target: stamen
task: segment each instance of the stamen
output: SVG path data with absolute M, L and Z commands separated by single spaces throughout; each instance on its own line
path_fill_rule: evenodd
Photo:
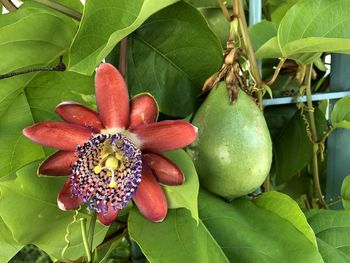
M 84 202 L 88 204 L 90 210 L 94 209 L 98 212 L 106 212 L 109 208 L 116 209 L 122 209 L 135 193 L 137 188 L 141 181 L 141 173 L 142 169 L 141 152 L 132 141 L 122 134 L 98 134 L 91 137 L 90 140 L 83 145 L 77 147 L 76 152 L 78 159 L 72 167 L 72 177 L 73 193 L 83 198 Z

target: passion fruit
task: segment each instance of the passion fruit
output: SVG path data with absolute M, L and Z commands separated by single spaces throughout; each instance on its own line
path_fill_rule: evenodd
M 250 193 L 256 190 L 264 181 L 270 170 L 272 159 L 272 144 L 270 135 L 263 114 L 255 103 L 244 91 L 239 91 L 237 100 L 233 104 L 229 102 L 226 86 L 223 82 L 216 87 L 212 89 L 207 97 L 196 113 L 192 121 L 194 125 L 198 127 L 198 139 L 188 148 L 188 152 L 194 163 L 202 186 L 213 193 L 228 199 L 236 198 Z

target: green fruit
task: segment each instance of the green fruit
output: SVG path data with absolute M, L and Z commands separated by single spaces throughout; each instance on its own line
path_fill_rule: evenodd
M 272 160 L 272 144 L 268 128 L 263 115 L 258 107 L 245 92 L 240 91 L 236 102 L 232 104 L 229 101 L 225 83 L 220 83 L 217 88 L 213 88 L 208 96 L 195 115 L 193 120 L 193 124 L 198 127 L 198 139 L 187 149 L 195 165 L 201 184 L 208 190 L 227 199 L 231 199 L 239 197 L 255 191 L 262 184 L 269 172 Z

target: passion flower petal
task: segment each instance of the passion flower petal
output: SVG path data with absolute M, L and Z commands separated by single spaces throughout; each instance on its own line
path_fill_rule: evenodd
M 147 166 L 151 168 L 159 182 L 168 185 L 180 185 L 184 183 L 185 179 L 183 173 L 174 162 L 164 156 L 158 154 L 148 153 L 147 154 L 143 154 L 143 162 L 148 165 Z
M 69 123 L 77 124 L 82 126 L 94 128 L 97 132 L 104 128 L 103 127 L 101 121 L 99 120 L 98 113 L 78 103 L 66 101 L 61 103 L 56 107 L 55 112 L 64 120 Z
M 101 223 L 105 225 L 109 225 L 113 223 L 116 219 L 118 215 L 120 210 L 114 210 L 113 208 L 109 208 L 107 212 L 102 212 L 98 213 L 98 218 Z
M 151 171 L 148 167 L 144 165 L 142 172 L 142 179 L 140 184 L 133 199 L 140 211 L 145 217 L 154 222 L 159 222 L 163 221 L 166 216 L 168 207 L 167 208 L 167 203 L 165 195 L 163 191 Z
M 65 211 L 74 209 L 78 207 L 83 203 L 83 199 L 73 194 L 73 189 L 70 178 L 68 179 L 63 186 L 58 196 L 57 200 L 58 206 L 61 210 Z
M 131 102 L 130 120 L 129 129 L 132 129 L 140 125 L 153 123 L 157 120 L 158 114 L 158 108 L 157 104 L 155 100 L 151 95 L 147 94 L 143 94 L 133 98 Z
M 124 128 L 128 126 L 129 114 L 129 97 L 127 87 L 122 76 L 116 68 L 110 64 L 105 63 L 100 65 L 96 71 L 95 81 L 96 97 L 98 108 L 100 118 L 105 128 L 109 129 L 116 128 Z
M 74 151 L 77 145 L 81 145 L 91 137 L 92 130 L 87 128 L 72 124 L 69 124 L 61 122 L 41 122 L 25 128 L 23 131 L 23 133 L 26 137 L 35 142 L 46 146 L 68 151 Z
M 39 166 L 38 173 L 40 175 L 50 175 L 59 176 L 70 175 L 71 173 L 71 167 L 75 162 L 77 159 L 74 152 L 64 151 L 58 151 L 47 159 Z
M 192 143 L 197 137 L 197 128 L 186 121 L 181 121 L 178 120 L 174 121 L 165 121 L 154 123 L 149 125 L 139 126 L 131 131 L 140 139 L 141 143 L 141 149 L 146 150 L 160 152 L 168 151 L 177 149 L 182 148 Z

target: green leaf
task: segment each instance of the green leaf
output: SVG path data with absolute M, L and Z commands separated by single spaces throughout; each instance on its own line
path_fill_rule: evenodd
M 309 223 L 313 229 L 316 235 L 319 249 L 325 263 L 346 263 L 350 262 L 350 211 L 346 211 L 318 210 L 313 210 L 306 213 L 307 218 Z
M 0 74 L 2 74 L 40 66 L 44 66 L 55 62 L 59 56 L 64 54 L 68 49 L 76 29 L 76 25 L 73 20 L 57 12 L 41 8 L 41 5 L 28 2 L 23 4 L 20 9 L 0 17 L 0 55 L 1 59 L 0 68 Z M 4 113 L 24 87 L 37 73 L 33 73 L 0 80 L 1 85 L 0 94 L 0 116 Z
M 271 207 L 263 199 L 264 207 L 259 207 L 253 202 L 243 199 L 236 200 L 230 204 L 204 191 L 200 191 L 199 196 L 199 211 L 200 217 L 210 232 L 222 248 L 230 262 L 251 263 L 270 262 L 299 263 L 318 263 L 323 261 L 314 244 L 301 232 L 296 228 L 295 224 L 291 224 L 289 217 L 285 215 L 281 216 L 283 210 L 276 213 L 276 204 Z
M 276 184 L 279 185 L 287 181 L 292 177 L 298 174 L 305 166 L 311 162 L 312 154 L 312 144 L 307 134 L 307 128 L 304 120 L 301 115 L 300 111 L 297 111 L 292 119 L 288 123 L 280 135 L 275 141 L 274 145 L 276 166 Z M 317 129 L 319 132 L 319 137 L 327 128 L 326 121 L 324 115 L 320 111 L 316 109 L 315 113 Z M 304 112 L 305 117 L 308 114 Z
M 223 48 L 226 48 L 227 43 L 229 34 L 230 26 L 229 22 L 226 19 L 222 12 L 221 8 L 217 7 L 219 8 L 200 8 L 198 9 L 204 17 L 208 23 L 210 27 L 219 39 Z M 212 2 L 215 3 L 215 1 Z
M 258 59 L 267 58 L 277 58 L 282 57 L 281 51 L 279 47 L 277 37 L 273 37 L 271 38 L 263 44 L 262 44 L 258 50 L 256 50 L 256 56 Z
M 159 12 L 151 17 L 136 31 L 132 35 L 129 42 L 129 48 L 128 52 L 129 58 L 129 73 L 128 77 L 131 94 L 134 95 L 146 91 L 152 94 L 157 100 L 161 112 L 168 115 L 184 117 L 191 113 L 197 105 L 200 92 L 205 80 L 219 68 L 222 60 L 222 52 L 220 43 L 208 26 L 205 20 L 197 10 L 186 3 L 180 2 L 169 7 Z
M 27 99 L 24 94 L 19 94 L 6 113 L 0 117 L 0 165 L 1 169 L 0 174 L 0 178 L 8 175 L 27 164 L 35 160 L 41 159 L 45 156 L 42 147 L 31 142 L 23 137 L 22 130 L 23 128 L 32 124 L 33 123 L 33 119 Z
M 61 177 L 40 178 L 36 175 L 36 171 L 38 163 L 35 162 L 26 166 L 10 176 L 0 179 L 0 189 L 1 193 L 0 206 L 0 215 L 13 234 L 14 239 L 21 244 L 33 243 L 55 258 L 61 258 L 61 252 L 65 244 L 64 237 L 66 233 L 66 227 L 72 220 L 74 212 L 64 212 L 59 209 L 56 201 L 58 192 L 67 178 Z M 66 254 L 67 258 L 77 258 L 84 255 L 84 249 L 81 237 L 80 223 L 77 222 L 72 225 L 70 229 L 71 234 L 69 238 L 71 244 Z M 95 230 L 94 246 L 98 245 L 103 240 L 108 228 L 98 223 Z M 79 217 L 86 217 L 89 221 L 90 215 L 79 213 Z
M 11 232 L 0 216 L 0 248 L 1 246 L 0 261 L 3 262 L 7 262 L 19 251 L 20 251 L 23 246 L 24 245 L 19 244 L 15 241 Z
M 188 209 L 191 213 L 192 217 L 198 222 L 198 205 L 197 198 L 198 200 L 199 183 L 197 174 L 194 166 L 191 159 L 184 150 L 179 150 L 171 152 L 165 153 L 165 156 L 169 158 L 174 162 L 175 162 L 185 175 L 185 184 L 178 186 L 172 186 L 162 185 L 168 201 L 168 208 L 180 208 L 182 207 Z
M 277 33 L 278 25 L 270 21 L 265 20 L 261 22 L 253 25 L 249 27 L 249 35 L 251 36 L 251 40 L 253 45 L 253 49 L 256 51 L 257 50 L 265 43 L 270 39 L 277 36 Z
M 344 209 L 349 210 L 350 210 L 350 175 L 349 175 L 344 178 L 341 188 L 341 194 L 342 202 Z
M 254 200 L 254 202 L 257 206 L 265 209 L 274 213 L 280 217 L 288 221 L 298 230 L 305 235 L 307 239 L 308 239 L 317 247 L 316 237 L 312 229 L 307 222 L 305 216 L 301 210 L 298 204 L 290 197 L 288 195 L 273 191 L 264 193 Z
M 153 223 L 146 219 L 135 208 L 129 213 L 128 227 L 131 238 L 135 240 L 140 246 L 142 251 L 150 262 L 199 262 L 203 263 L 220 262 L 228 262 L 223 252 L 201 221 L 198 226 L 191 216 L 188 210 L 184 209 L 170 209 L 166 218 L 162 223 Z
M 300 0 L 288 0 L 280 1 L 282 0 L 277 0 L 276 3 L 270 3 L 275 6 L 271 6 L 271 17 L 273 22 L 280 23 L 283 18 L 288 10 L 297 2 Z
M 284 58 L 292 58 L 301 62 L 308 63 L 313 62 L 322 52 L 350 53 L 350 32 L 348 29 L 350 26 L 350 6 L 348 0 L 310 0 L 306 1 L 300 1 L 290 8 L 282 20 L 278 32 L 278 42 Z
M 69 69 L 87 75 L 91 75 L 97 66 L 107 55 L 119 41 L 128 35 L 140 26 L 148 17 L 167 6 L 179 0 L 166 0 L 162 1 L 144 0 L 135 0 L 131 2 L 128 0 L 113 1 L 105 0 L 89 0 L 86 3 L 82 20 L 78 31 L 75 37 L 70 50 Z
M 331 114 L 331 119 L 333 127 L 338 128 L 345 128 L 350 129 L 350 96 L 347 96 L 337 101 L 334 106 L 333 110 Z

